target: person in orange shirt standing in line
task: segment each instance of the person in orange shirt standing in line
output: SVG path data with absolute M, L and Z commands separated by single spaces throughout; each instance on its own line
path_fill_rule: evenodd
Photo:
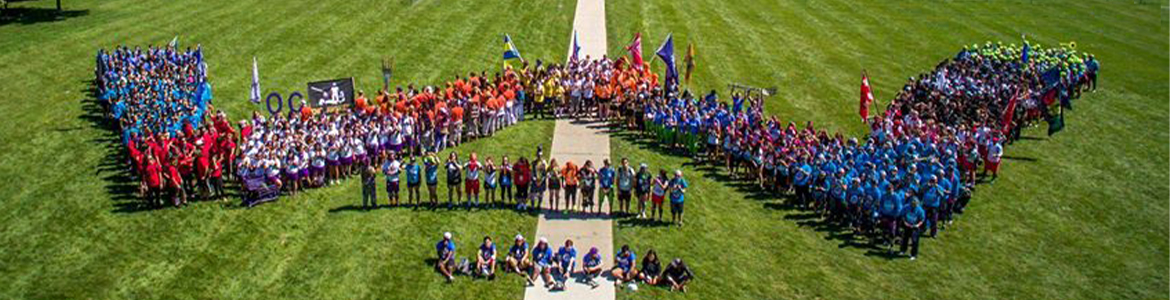
M 564 181 L 564 194 L 566 202 L 566 211 L 571 212 L 575 210 L 579 180 L 578 175 L 579 170 L 577 165 L 571 161 L 566 161 L 564 168 L 562 170 L 562 177 Z

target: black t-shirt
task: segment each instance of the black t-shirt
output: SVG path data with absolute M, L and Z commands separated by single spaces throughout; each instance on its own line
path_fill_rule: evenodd
M 644 259 L 642 263 L 642 268 L 641 272 L 647 275 L 652 276 L 658 276 L 661 272 L 661 266 L 659 261 L 655 261 L 651 262 L 647 259 Z

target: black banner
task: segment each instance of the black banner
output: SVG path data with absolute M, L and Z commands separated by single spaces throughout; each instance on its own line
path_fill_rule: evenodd
M 322 81 L 308 83 L 308 87 L 307 92 L 309 100 L 309 105 L 315 108 L 330 106 L 347 105 L 352 105 L 355 97 L 354 82 L 352 78 L 346 78 Z

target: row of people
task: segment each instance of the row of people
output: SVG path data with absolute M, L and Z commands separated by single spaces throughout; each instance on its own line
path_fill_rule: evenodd
M 529 286 L 533 286 L 539 281 L 543 280 L 543 287 L 553 290 L 564 290 L 568 288 L 567 282 L 576 276 L 578 282 L 594 287 L 599 287 L 598 278 L 603 276 L 606 270 L 603 258 L 598 247 L 592 247 L 578 259 L 578 252 L 572 240 L 568 238 L 554 253 L 553 246 L 542 236 L 535 245 L 530 246 L 523 235 L 516 235 L 506 254 L 502 264 L 497 260 L 498 254 L 497 246 L 490 236 L 485 236 L 476 250 L 474 267 L 469 259 L 457 259 L 456 254 L 456 243 L 451 233 L 447 231 L 435 246 L 436 258 L 435 269 L 449 282 L 453 281 L 456 274 L 461 273 L 494 280 L 498 268 L 503 267 L 504 271 L 516 274 L 524 279 Z M 649 249 L 639 265 L 636 253 L 627 245 L 623 245 L 613 259 L 614 265 L 608 271 L 615 287 L 622 287 L 624 283 L 635 287 L 638 282 L 653 286 L 665 286 L 674 291 L 686 292 L 686 285 L 694 279 L 694 274 L 683 260 L 678 258 L 672 260 L 664 269 L 655 250 Z
M 514 205 L 517 210 L 544 209 L 552 211 L 579 212 L 601 214 L 603 205 L 608 201 L 613 205 L 612 213 L 662 219 L 665 200 L 669 199 L 672 222 L 682 226 L 686 190 L 690 186 L 679 169 L 670 177 L 665 170 L 659 169 L 656 174 L 644 163 L 636 169 L 623 157 L 619 165 L 613 165 L 605 158 L 598 169 L 591 160 L 587 160 L 580 166 L 570 160 L 561 165 L 556 159 L 545 159 L 539 147 L 532 161 L 522 156 L 513 164 L 505 154 L 498 164 L 490 156 L 482 161 L 474 151 L 469 154 L 466 161 L 462 161 L 458 152 L 452 151 L 444 162 L 432 151 L 421 158 L 410 156 L 400 159 L 395 152 L 386 152 L 380 171 L 385 181 L 386 203 L 391 206 L 402 205 L 400 194 L 403 180 L 406 187 L 406 204 L 424 205 L 420 188 L 425 182 L 429 206 L 439 206 L 437 188 L 440 183 L 439 173 L 445 174 L 448 209 L 461 205 L 469 209 L 480 206 L 481 193 L 485 204 L 494 206 Z M 362 208 L 377 208 L 377 179 L 379 170 L 370 164 L 362 172 Z M 634 214 L 632 203 L 636 197 L 638 206 Z

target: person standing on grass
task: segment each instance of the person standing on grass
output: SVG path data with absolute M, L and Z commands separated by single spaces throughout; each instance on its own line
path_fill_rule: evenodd
M 466 171 L 466 182 L 465 187 L 467 196 L 466 199 L 466 203 L 469 209 L 473 205 L 479 207 L 480 175 L 482 169 L 478 161 L 476 152 L 472 152 L 469 157 L 469 161 L 462 166 Z
M 910 206 L 906 208 L 906 212 L 902 219 L 902 235 L 901 240 L 900 255 L 905 255 L 908 245 L 912 245 L 910 256 L 910 260 L 915 260 L 919 249 L 919 238 L 923 223 L 925 219 L 925 213 L 917 200 L 912 200 Z
M 376 199 L 376 171 L 373 166 L 368 166 L 361 172 L 362 180 L 362 208 L 364 209 L 377 208 Z
M 393 206 L 399 206 L 399 186 L 401 169 L 401 164 L 393 152 L 387 152 L 389 153 L 383 162 L 382 171 L 385 176 L 387 197 L 388 197 L 388 205 Z
M 930 232 L 930 237 L 936 237 L 940 212 L 940 207 L 944 200 L 946 192 L 938 183 L 938 177 L 934 175 L 930 175 L 927 185 L 922 188 L 923 194 L 921 197 L 925 211 L 926 220 L 929 220 Z
M 530 163 L 525 157 L 520 156 L 514 166 L 513 175 L 513 179 L 516 189 L 516 195 L 515 199 L 517 203 L 517 209 L 522 210 L 528 209 L 529 205 L 527 202 L 530 189 L 530 185 L 532 182 L 532 171 Z
M 881 219 L 881 227 L 887 240 L 884 242 L 888 245 L 892 245 L 893 240 L 897 233 L 897 221 L 901 214 L 901 209 L 903 205 L 904 197 L 903 193 L 895 189 L 894 184 L 886 183 L 886 192 L 882 194 L 879 204 L 879 211 Z
M 992 176 L 990 182 L 994 183 L 998 176 L 998 171 L 1003 154 L 1003 145 L 1002 138 L 997 137 L 991 142 L 991 146 L 989 146 L 986 160 L 984 172 L 990 172 Z
M 439 181 L 438 176 L 439 160 L 434 152 L 428 152 L 424 158 L 426 182 L 428 190 L 428 196 L 430 201 L 430 205 L 433 209 L 438 205 L 437 186 Z
M 419 189 L 421 174 L 421 168 L 417 162 L 415 156 L 410 156 L 407 164 L 405 170 L 407 180 L 408 200 L 411 205 L 417 205 L 421 203 Z
M 484 201 L 487 206 L 494 206 L 496 203 L 496 190 L 498 186 L 499 173 L 491 157 L 487 157 L 485 162 L 484 171 L 484 190 L 485 197 Z
M 462 180 L 462 166 L 459 161 L 457 152 L 450 152 L 446 165 L 446 171 L 448 191 L 448 209 L 452 209 L 457 201 L 461 201 L 463 197 L 461 188 Z
M 659 174 L 654 180 L 652 184 L 652 193 L 651 198 L 653 206 L 651 210 L 651 218 L 661 222 L 663 215 L 663 208 L 662 208 L 666 192 L 668 189 L 670 181 L 665 170 L 660 169 Z
M 500 201 L 506 205 L 513 197 L 512 189 L 513 169 L 513 165 L 509 163 L 508 155 L 503 155 L 499 168 L 500 176 L 499 180 L 500 184 Z
M 635 172 L 633 168 L 629 166 L 628 159 L 622 157 L 621 164 L 616 170 L 617 184 L 617 196 L 620 211 L 624 215 L 628 214 L 635 178 Z
M 652 186 L 654 183 L 654 178 L 652 173 L 648 169 L 647 164 L 641 164 L 637 173 L 636 174 L 636 182 L 635 189 L 636 197 L 638 197 L 638 218 L 646 218 L 646 203 L 650 197 Z
M 600 193 L 598 196 L 598 213 L 602 210 L 605 202 L 608 201 L 612 204 L 614 200 L 613 186 L 614 182 L 615 172 L 608 158 L 604 159 L 602 168 L 598 170 L 597 174 L 598 180 L 598 184 L 600 188 Z
M 669 188 L 671 205 L 672 221 L 681 227 L 683 224 L 683 211 L 686 189 L 690 186 L 685 179 L 681 170 L 676 170 L 674 178 L 671 180 Z
M 450 232 L 445 232 L 443 235 L 443 239 L 436 244 L 437 258 L 436 267 L 441 274 L 445 277 L 448 283 L 453 282 L 453 275 L 456 267 L 455 256 L 456 245 Z

